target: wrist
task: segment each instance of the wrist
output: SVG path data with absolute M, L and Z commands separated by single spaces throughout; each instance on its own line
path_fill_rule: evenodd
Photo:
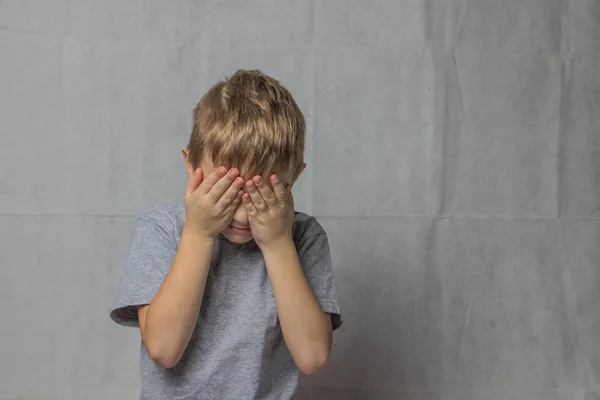
M 201 230 L 193 227 L 185 223 L 182 233 L 182 239 L 187 238 L 197 243 L 211 245 L 213 244 L 216 238 L 212 236 L 207 234 Z
M 261 246 L 261 250 L 264 257 L 275 256 L 287 253 L 291 251 L 296 252 L 295 245 L 291 236 L 292 235 L 284 237 L 275 240 Z

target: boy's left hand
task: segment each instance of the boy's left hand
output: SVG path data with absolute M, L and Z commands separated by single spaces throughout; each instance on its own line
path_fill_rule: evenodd
M 283 185 L 280 178 L 276 174 L 270 176 L 271 187 L 260 176 L 256 176 L 251 180 L 246 183 L 247 191 L 242 198 L 243 203 L 248 214 L 249 223 L 254 240 L 263 251 L 279 243 L 292 240 L 292 227 L 294 216 L 294 208 L 293 199 L 290 188 Z

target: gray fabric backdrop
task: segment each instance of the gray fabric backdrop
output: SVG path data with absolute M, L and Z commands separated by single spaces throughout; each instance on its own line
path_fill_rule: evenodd
M 180 199 L 186 179 L 180 153 L 189 133 L 192 108 L 210 84 L 240 68 L 259 68 L 284 82 L 296 97 L 308 120 L 307 169 L 294 191 L 299 209 L 317 216 L 329 232 L 345 325 L 336 335 L 331 365 L 319 376 L 301 381 L 300 399 L 523 400 L 600 400 L 600 152 L 600 0 L 430 0 L 374 1 L 12 0 L 2 0 L 0 10 L 0 399 L 135 399 L 139 392 L 138 366 L 139 335 L 135 330 L 117 327 L 108 318 L 135 216 L 155 203 Z

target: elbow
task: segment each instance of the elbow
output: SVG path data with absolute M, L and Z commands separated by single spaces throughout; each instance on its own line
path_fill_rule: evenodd
M 151 358 L 154 362 L 154 363 L 163 368 L 168 369 L 175 367 L 179 361 L 179 359 L 175 357 L 163 356 L 157 356 L 155 357 L 151 356 Z
M 155 364 L 163 368 L 167 369 L 175 367 L 181 358 L 181 354 L 178 352 L 164 347 L 153 345 L 155 346 L 150 346 L 145 343 L 146 350 L 149 356 Z
M 312 354 L 306 356 L 301 360 L 297 363 L 298 368 L 304 375 L 308 376 L 312 376 L 316 374 L 322 370 L 326 365 L 328 361 L 329 355 L 329 351 L 324 349 L 322 350 L 316 351 Z
M 300 371 L 306 376 L 312 376 L 317 374 L 323 368 L 319 366 L 314 364 L 312 365 L 307 365 L 303 367 L 300 368 Z

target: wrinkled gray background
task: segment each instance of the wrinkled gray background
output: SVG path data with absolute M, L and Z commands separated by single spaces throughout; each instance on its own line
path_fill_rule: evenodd
M 259 68 L 284 82 L 296 97 L 308 120 L 307 170 L 294 190 L 298 209 L 316 215 L 329 232 L 345 325 L 335 336 L 333 359 L 322 375 L 302 381 L 299 399 L 521 400 L 600 400 L 600 69 L 600 0 L 438 0 L 368 1 L 18 0 L 3 0 L 0 7 L 0 399 L 135 399 L 139 393 L 138 363 L 139 333 L 113 324 L 108 318 L 135 216 L 153 204 L 180 198 L 186 181 L 180 154 L 190 130 L 191 110 L 209 85 L 240 68 Z

